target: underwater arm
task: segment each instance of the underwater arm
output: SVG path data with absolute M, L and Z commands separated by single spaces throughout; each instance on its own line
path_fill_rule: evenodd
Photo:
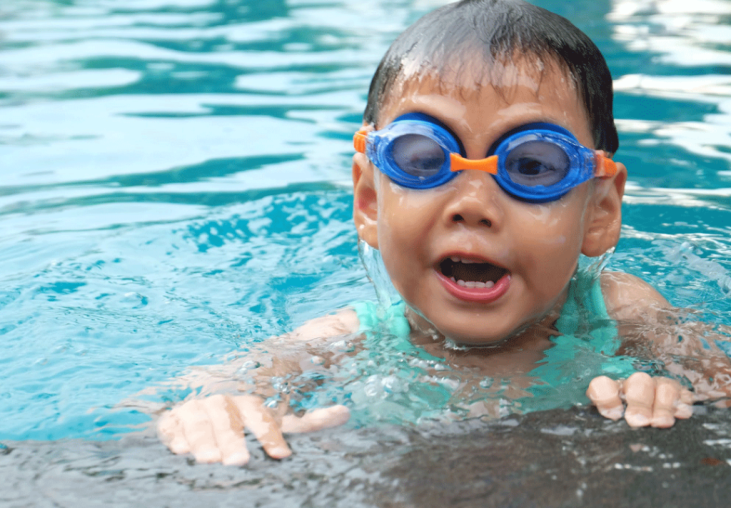
M 664 377 L 652 377 L 645 373 L 636 373 L 625 380 L 612 380 L 604 376 L 593 379 L 586 394 L 602 415 L 615 420 L 623 417 L 632 426 L 668 427 L 673 425 L 676 418 L 689 418 L 692 413 L 691 404 L 695 401 L 718 399 L 731 395 L 731 361 L 715 344 L 716 339 L 728 340 L 728 336 L 721 335 L 716 328 L 706 323 L 684 320 L 689 312 L 674 308 L 650 285 L 631 275 L 620 273 L 607 273 L 602 275 L 602 287 L 609 314 L 617 321 L 620 334 L 624 341 L 620 353 L 648 358 L 661 363 L 669 373 L 678 378 L 690 381 L 693 392 L 681 387 L 678 381 Z
M 349 410 L 341 405 L 311 411 L 300 417 L 286 414 L 288 407 L 286 401 L 278 403 L 278 408 L 269 407 L 261 393 L 272 392 L 271 386 L 274 377 L 281 377 L 302 371 L 303 358 L 311 359 L 310 349 L 320 347 L 345 334 L 358 332 L 359 323 L 355 311 L 345 309 L 335 314 L 312 320 L 290 333 L 266 342 L 268 360 L 247 354 L 245 358 L 238 359 L 215 369 L 215 380 L 221 380 L 227 372 L 230 377 L 228 384 L 238 385 L 237 393 L 193 397 L 164 412 L 156 423 L 159 437 L 174 454 L 192 453 L 198 462 L 221 462 L 228 465 L 245 465 L 250 458 L 243 429 L 250 430 L 270 457 L 280 459 L 292 454 L 282 434 L 310 432 L 343 424 L 349 419 Z M 235 380 L 236 373 L 247 362 L 259 363 L 259 359 L 268 364 L 259 369 L 250 383 Z M 206 385 L 205 378 L 198 373 L 192 378 L 198 386 Z M 211 384 L 219 388 L 226 385 L 215 381 Z M 260 389 L 250 394 L 253 385 Z

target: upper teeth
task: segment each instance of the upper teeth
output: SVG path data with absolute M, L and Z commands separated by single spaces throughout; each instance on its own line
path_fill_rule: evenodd
M 481 262 L 467 259 L 463 259 L 457 256 L 452 256 L 451 255 L 450 260 L 456 263 L 458 262 L 466 264 L 470 264 L 479 263 Z

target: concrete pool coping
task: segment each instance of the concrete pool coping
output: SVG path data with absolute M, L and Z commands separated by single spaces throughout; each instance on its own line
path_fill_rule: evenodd
M 731 411 L 698 406 L 692 419 L 678 422 L 673 429 L 631 429 L 622 422 L 607 422 L 592 409 L 579 407 L 508 417 L 495 422 L 470 421 L 439 427 L 408 429 L 387 426 L 359 429 L 340 428 L 289 439 L 295 454 L 281 463 L 264 457 L 262 451 L 252 442 L 252 462 L 245 468 L 193 464 L 193 459 L 171 455 L 150 432 L 126 436 L 118 441 L 3 442 L 6 448 L 0 451 L 0 472 L 6 486 L 0 493 L 2 506 L 60 506 L 78 508 L 88 506 L 226 506 L 467 507 L 680 506 L 727 507 L 731 496 Z

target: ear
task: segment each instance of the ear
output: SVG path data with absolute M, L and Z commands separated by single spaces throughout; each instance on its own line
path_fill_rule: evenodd
M 621 225 L 621 206 L 627 175 L 626 167 L 622 163 L 617 163 L 617 172 L 613 177 L 603 180 L 596 180 L 594 195 L 590 201 L 581 253 L 591 257 L 600 256 L 616 245 L 620 237 Z
M 373 166 L 364 153 L 356 153 L 353 158 L 352 176 L 353 180 L 353 216 L 357 232 L 359 238 L 367 243 L 373 248 L 378 249 L 378 240 L 377 227 L 378 212 L 377 193 L 375 187 Z

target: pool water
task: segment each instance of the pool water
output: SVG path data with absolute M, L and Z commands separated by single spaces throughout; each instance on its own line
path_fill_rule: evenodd
M 0 3 L 0 333 L 0 442 L 116 439 L 147 428 L 151 417 L 125 402 L 194 366 L 218 363 L 228 352 L 243 350 L 348 303 L 377 297 L 359 258 L 351 215 L 350 165 L 352 135 L 360 123 L 370 76 L 392 39 L 419 16 L 446 2 L 439 0 L 372 1 L 276 0 L 16 0 Z M 546 0 L 534 2 L 569 18 L 599 45 L 615 77 L 615 111 L 621 146 L 617 158 L 629 167 L 622 239 L 606 268 L 642 276 L 675 305 L 694 308 L 711 321 L 730 325 L 731 263 L 731 4 L 722 1 L 630 0 L 561 2 Z M 364 372 L 347 387 L 366 402 L 374 381 L 382 391 L 395 364 L 385 371 Z M 181 400 L 188 392 L 161 388 L 147 399 L 157 404 Z M 449 396 L 447 381 L 417 402 Z M 406 404 L 402 422 L 419 420 L 422 410 Z M 356 420 L 365 424 L 388 412 L 388 407 Z M 346 400 L 340 399 L 328 391 L 317 400 Z

